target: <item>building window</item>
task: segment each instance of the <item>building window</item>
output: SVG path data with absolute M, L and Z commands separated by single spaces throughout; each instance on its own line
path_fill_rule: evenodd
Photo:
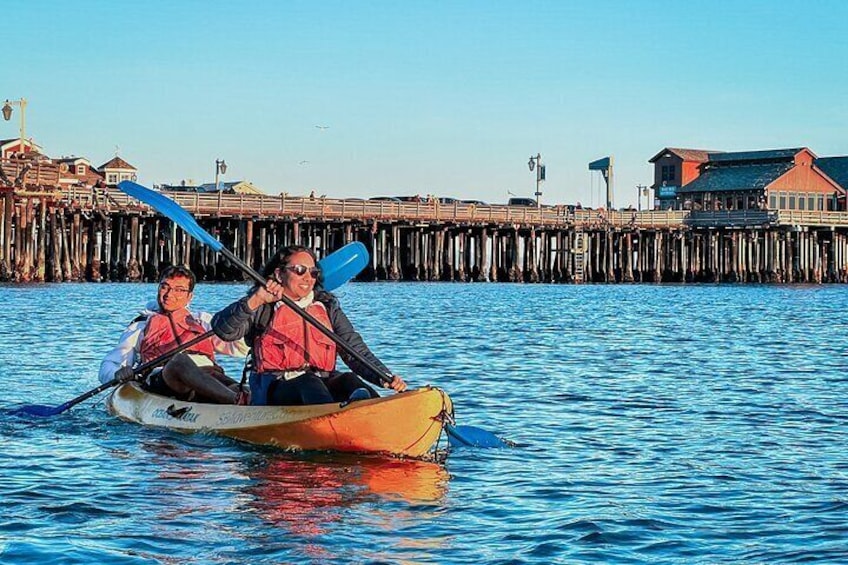
M 786 207 L 786 193 L 780 192 L 779 194 L 778 192 L 779 198 L 779 209 L 785 209 Z
M 769 208 L 772 209 L 776 209 L 777 207 L 777 196 L 774 194 L 770 194 L 769 199 Z
M 806 208 L 806 199 L 805 195 L 801 194 L 798 199 L 798 209 L 801 210 L 805 210 Z
M 76 174 L 79 175 L 85 175 L 85 165 L 81 165 L 81 164 L 76 166 Z
M 796 196 L 794 193 L 790 193 L 789 196 L 789 204 L 788 209 L 792 210 L 796 209 Z
M 675 165 L 663 165 L 661 168 L 661 182 L 667 182 L 672 183 L 675 179 Z
M 110 184 L 117 184 L 118 180 L 118 175 L 115 173 L 109 173 L 107 176 L 107 183 Z
M 819 195 L 815 198 L 817 198 L 817 204 L 816 209 L 820 211 L 824 211 L 823 199 L 823 195 Z

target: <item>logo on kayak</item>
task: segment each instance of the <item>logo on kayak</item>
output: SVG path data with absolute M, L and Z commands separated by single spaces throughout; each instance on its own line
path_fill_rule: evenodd
M 192 412 L 192 406 L 186 406 L 178 409 L 172 404 L 167 409 L 159 408 L 153 411 L 151 415 L 154 419 L 168 420 L 175 419 L 187 422 L 196 422 L 199 416 L 197 413 Z
M 262 411 L 246 410 L 237 410 L 226 411 L 219 414 L 218 417 L 217 425 L 222 426 L 253 424 L 260 424 L 274 421 L 279 415 Z

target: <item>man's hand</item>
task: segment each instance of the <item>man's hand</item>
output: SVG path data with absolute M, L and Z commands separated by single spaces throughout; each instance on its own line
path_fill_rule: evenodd
M 122 382 L 127 382 L 134 379 L 134 371 L 132 367 L 127 366 L 123 366 L 115 372 L 115 378 Z

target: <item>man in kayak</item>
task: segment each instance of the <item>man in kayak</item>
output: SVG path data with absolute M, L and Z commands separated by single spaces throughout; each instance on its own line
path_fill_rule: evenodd
M 311 315 L 386 375 L 391 374 L 367 347 L 342 310 L 336 297 L 321 288 L 321 271 L 311 250 L 301 246 L 289 246 L 279 250 L 264 267 L 262 273 L 268 282 L 263 286 L 256 285 L 247 296 L 225 308 L 213 317 L 212 326 L 216 334 L 227 340 L 245 339 L 252 346 L 253 370 L 250 376 L 251 403 L 257 405 L 301 405 L 340 402 L 378 397 L 376 391 L 362 381 L 358 375 L 375 384 L 381 383 L 380 375 L 341 349 L 337 351 L 336 343 L 310 324 L 291 308 L 279 301 L 286 296 Z M 401 393 L 407 387 L 401 376 L 392 375 L 392 382 L 385 386 Z M 354 372 L 341 372 L 336 370 L 337 352 Z
M 101 363 L 99 378 L 104 383 L 116 378 L 131 379 L 135 365 L 150 361 L 173 350 L 180 345 L 211 330 L 211 314 L 203 312 L 189 312 L 188 306 L 192 299 L 196 280 L 192 270 L 182 266 L 169 266 L 161 275 L 156 304 L 150 304 L 125 330 L 117 347 L 110 352 Z M 160 370 L 156 369 L 142 378 L 142 386 L 151 392 L 188 401 L 228 404 L 247 403 L 246 394 L 240 395 L 237 382 L 225 375 L 224 371 L 215 361 L 215 353 L 245 358 L 248 349 L 243 340 L 225 342 L 213 334 L 209 338 L 172 357 Z

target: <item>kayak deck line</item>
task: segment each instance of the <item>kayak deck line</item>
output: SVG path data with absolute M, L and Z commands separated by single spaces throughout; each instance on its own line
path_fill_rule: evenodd
M 143 389 L 135 381 L 118 386 L 108 397 L 106 403 L 108 412 L 126 421 L 187 433 L 207 432 L 252 444 L 270 446 L 293 451 L 330 451 L 385 454 L 402 457 L 424 458 L 433 452 L 443 432 L 447 415 L 454 411 L 448 394 L 438 388 L 429 386 L 389 396 L 340 404 L 336 403 L 301 406 L 248 406 L 193 403 L 153 394 Z

